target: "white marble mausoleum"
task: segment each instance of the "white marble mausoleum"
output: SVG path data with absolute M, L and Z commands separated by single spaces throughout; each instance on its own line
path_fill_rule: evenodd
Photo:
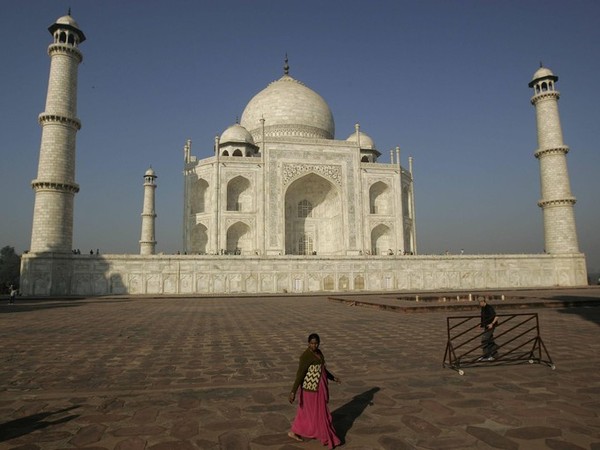
M 191 140 L 184 144 L 183 255 L 155 255 L 155 196 L 160 194 L 152 168 L 144 173 L 140 255 L 79 255 L 72 252 L 74 195 L 80 190 L 75 180 L 76 135 L 81 125 L 77 115 L 77 68 L 83 57 L 79 47 L 86 37 L 70 14 L 58 19 L 49 29 L 54 39 L 48 50 L 51 62 L 45 111 L 39 116 L 42 133 L 38 174 L 32 185 L 35 197 L 31 250 L 22 257 L 21 290 L 25 295 L 200 294 L 352 291 L 450 290 L 570 286 L 586 285 L 585 255 L 579 252 L 566 158 L 569 148 L 563 143 L 556 86 L 558 78 L 544 66 L 536 71 L 530 83 L 537 120 L 538 146 L 534 153 L 540 164 L 544 234 L 546 253 L 537 255 L 418 255 L 412 158 L 408 158 L 408 168 L 402 167 L 399 147 L 390 152 L 390 162 L 383 162 L 374 140 L 358 124 L 350 125 L 341 139 L 336 138 L 335 120 L 325 99 L 291 75 L 286 57 L 283 75 L 250 98 L 239 122 L 227 127 L 214 141 L 211 157 L 200 159 L 193 155 Z

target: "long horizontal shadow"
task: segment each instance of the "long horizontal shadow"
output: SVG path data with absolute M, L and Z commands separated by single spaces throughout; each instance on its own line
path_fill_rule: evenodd
M 51 416 L 57 415 L 79 407 L 80 405 L 70 407 L 59 410 L 40 413 L 35 414 L 0 424 L 0 442 L 6 441 L 55 425 L 68 422 L 80 416 L 77 415 L 69 415 L 55 420 L 51 420 Z
M 348 402 L 332 412 L 332 421 L 337 434 L 343 444 L 346 436 L 356 420 L 368 406 L 373 404 L 373 400 L 375 393 L 379 391 L 380 387 L 374 387 L 360 394 L 355 396 Z

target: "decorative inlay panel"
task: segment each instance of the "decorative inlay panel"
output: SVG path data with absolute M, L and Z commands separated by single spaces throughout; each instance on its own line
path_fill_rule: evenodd
M 342 186 L 341 177 L 341 167 L 336 165 L 305 164 L 284 163 L 282 168 L 283 176 L 283 186 L 287 185 L 292 181 L 300 177 L 305 174 L 312 172 L 316 173 L 332 181 L 339 186 Z

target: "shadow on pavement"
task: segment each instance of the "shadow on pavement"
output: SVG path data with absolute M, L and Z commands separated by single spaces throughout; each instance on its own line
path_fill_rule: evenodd
M 349 402 L 343 405 L 332 412 L 332 421 L 337 434 L 343 445 L 347 433 L 351 428 L 355 420 L 360 416 L 367 406 L 372 405 L 374 394 L 380 390 L 379 386 L 371 389 L 353 397 Z
M 80 416 L 76 415 L 69 415 L 52 420 L 44 420 L 51 416 L 58 415 L 79 407 L 79 405 L 54 411 L 39 413 L 4 423 L 0 424 L 0 442 L 6 441 L 55 425 L 71 421 Z
M 96 303 L 121 303 L 125 300 L 102 300 L 96 299 L 92 300 L 88 299 L 48 300 L 18 300 L 13 304 L 6 304 L 3 306 L 0 305 L 0 314 L 17 313 L 62 308 L 80 307 L 85 300 L 85 304 Z
M 595 307 L 575 307 L 560 309 L 558 311 L 563 314 L 577 315 L 586 320 L 596 324 L 600 326 L 600 308 L 595 305 L 590 305 Z

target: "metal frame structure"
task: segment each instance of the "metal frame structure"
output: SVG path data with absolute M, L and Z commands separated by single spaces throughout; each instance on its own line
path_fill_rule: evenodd
M 527 363 L 545 364 L 554 370 L 555 366 L 541 338 L 538 316 L 537 312 L 531 314 L 498 314 L 498 323 L 502 328 L 495 333 L 494 339 L 496 343 L 498 354 L 492 361 L 482 360 L 480 356 L 481 348 L 481 339 L 483 332 L 480 328 L 480 316 L 469 316 L 447 317 L 447 343 L 442 367 L 448 367 L 457 371 L 460 375 L 464 375 L 463 368 L 488 365 L 507 365 Z

